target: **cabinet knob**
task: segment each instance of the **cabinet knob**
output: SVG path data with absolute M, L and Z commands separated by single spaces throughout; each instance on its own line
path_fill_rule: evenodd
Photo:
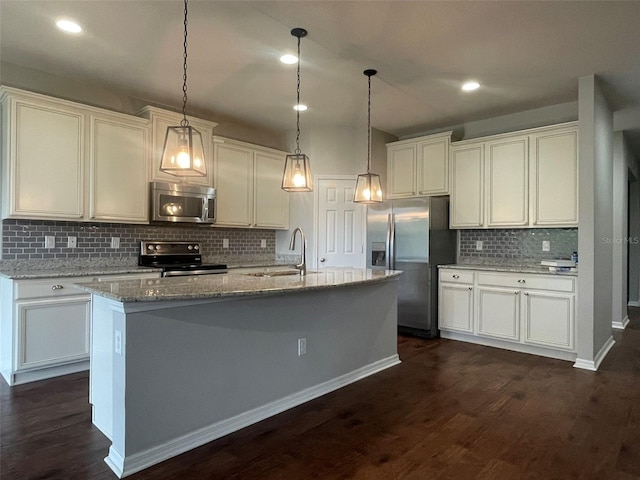
M 524 295 L 528 296 L 530 294 L 528 292 L 524 292 Z
M 64 288 L 63 285 L 61 285 L 57 284 L 59 285 L 54 285 L 52 286 L 52 290 L 60 290 Z
M 468 287 L 468 290 L 471 291 L 472 289 L 472 287 Z
M 514 291 L 514 295 L 515 293 L 516 295 L 520 292 L 518 291 Z
M 527 282 L 523 279 L 520 279 L 516 281 L 519 283 L 525 283 Z
M 325 257 L 321 257 L 320 260 L 320 262 L 324 263 L 326 260 L 326 258 Z
M 451 276 L 455 279 L 458 279 L 459 277 L 459 275 L 455 274 Z

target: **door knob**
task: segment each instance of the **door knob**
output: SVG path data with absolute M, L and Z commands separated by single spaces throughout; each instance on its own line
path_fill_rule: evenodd
M 321 257 L 320 260 L 320 262 L 324 263 L 326 260 L 326 258 L 325 257 Z

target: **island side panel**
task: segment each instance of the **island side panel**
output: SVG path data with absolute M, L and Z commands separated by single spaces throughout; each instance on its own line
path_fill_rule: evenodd
M 126 314 L 125 368 L 126 372 L 125 387 L 113 393 L 124 396 L 125 437 L 113 440 L 113 458 L 123 457 L 125 475 L 230 432 L 244 427 L 254 411 L 257 421 L 315 397 L 314 387 L 330 384 L 333 380 L 379 363 L 387 367 L 397 363 L 397 278 L 384 281 L 282 295 L 245 297 L 230 300 L 162 309 L 160 301 L 157 310 Z M 307 338 L 307 355 L 298 356 L 298 338 Z M 302 391 L 305 395 L 290 401 Z

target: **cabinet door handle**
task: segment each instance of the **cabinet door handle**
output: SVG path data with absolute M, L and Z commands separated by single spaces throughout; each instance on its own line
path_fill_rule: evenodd
M 523 279 L 519 279 L 518 281 L 517 279 L 517 282 L 522 284 L 527 282 Z
M 52 286 L 52 290 L 60 290 L 64 288 L 64 287 L 65 286 L 57 284 L 59 285 L 54 285 Z
M 451 276 L 455 279 L 458 279 L 459 277 L 459 275 L 455 274 Z

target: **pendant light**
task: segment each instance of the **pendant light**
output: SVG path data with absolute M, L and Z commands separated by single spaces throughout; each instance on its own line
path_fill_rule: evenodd
M 298 53 L 297 70 L 297 92 L 296 115 L 297 119 L 296 128 L 297 132 L 296 139 L 296 148 L 294 153 L 286 156 L 282 185 L 282 189 L 291 192 L 308 192 L 313 191 L 309 157 L 301 152 L 299 145 L 300 133 L 300 43 L 300 39 L 308 34 L 304 28 L 295 28 L 290 31 L 292 36 L 297 37 L 297 49 Z
M 183 103 L 182 110 L 183 118 L 179 126 L 169 126 L 166 133 L 160 168 L 160 170 L 169 174 L 182 177 L 193 176 L 206 176 L 206 168 L 202 136 L 200 132 L 190 125 L 186 115 L 187 91 L 187 30 L 188 0 L 184 0 L 184 20 L 183 87 Z
M 368 139 L 367 162 L 367 173 L 358 175 L 354 197 L 354 202 L 367 204 L 374 203 L 381 203 L 383 200 L 380 180 L 380 176 L 370 172 L 371 160 L 371 76 L 375 75 L 377 71 L 372 69 L 368 69 L 363 72 L 368 78 Z

